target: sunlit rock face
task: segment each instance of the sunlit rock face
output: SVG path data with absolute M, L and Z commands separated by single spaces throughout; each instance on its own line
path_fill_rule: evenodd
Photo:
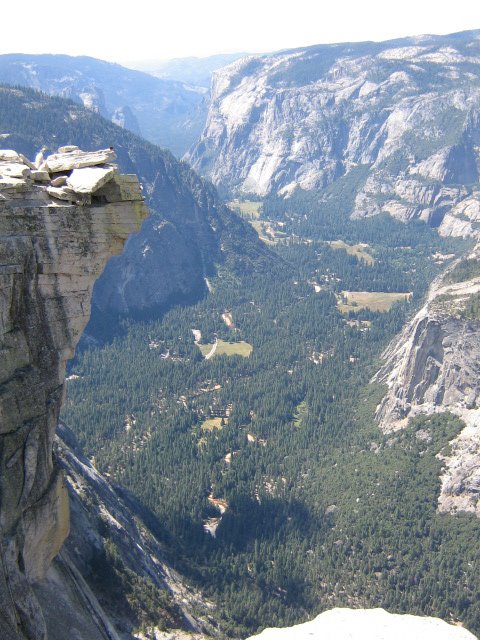
M 280 629 L 274 628 L 265 630 L 261 633 L 246 640 L 313 640 L 403 640 L 407 639 L 412 640 L 475 640 L 475 636 L 468 631 L 460 627 L 453 626 L 437 618 L 408 615 L 391 614 L 382 609 L 358 610 L 337 608 L 321 614 L 313 620 L 293 627 Z
M 232 192 L 264 196 L 270 194 L 290 195 L 297 188 L 322 191 L 340 179 L 346 190 L 355 194 L 352 216 L 360 218 L 385 212 L 402 221 L 420 219 L 440 229 L 441 234 L 452 236 L 476 235 L 479 209 L 472 205 L 479 193 L 480 36 L 478 30 L 450 36 L 426 36 L 381 43 L 323 45 L 281 52 L 257 58 L 244 58 L 215 73 L 207 122 L 199 141 L 186 156 L 196 170 Z
M 465 281 L 452 283 L 448 280 L 452 267 L 433 282 L 425 304 L 384 352 L 384 364 L 374 378 L 374 382 L 387 385 L 388 389 L 375 414 L 382 430 L 387 433 L 406 427 L 408 420 L 416 415 L 449 411 L 464 420 L 466 426 L 450 444 L 448 454 L 442 455 L 443 469 L 438 510 L 445 512 L 467 511 L 480 517 L 480 422 L 480 318 L 468 312 L 469 305 L 480 295 L 480 276 Z M 480 250 L 478 246 L 469 256 L 470 260 L 480 260 Z
M 52 457 L 53 439 L 64 391 L 65 367 L 89 318 L 92 288 L 110 256 L 120 253 L 127 236 L 138 230 L 147 214 L 137 177 L 117 174 L 112 149 L 87 154 L 74 147 L 66 147 L 46 159 L 39 153 L 35 164 L 14 151 L 0 151 L 0 535 L 2 562 L 0 566 L 0 638 L 46 638 L 43 616 L 31 589 L 31 584 L 41 581 L 69 531 L 68 497 L 63 479 Z

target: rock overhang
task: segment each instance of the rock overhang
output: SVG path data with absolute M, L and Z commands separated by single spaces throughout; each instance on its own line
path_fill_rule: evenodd
M 68 499 L 64 482 L 52 456 L 53 439 L 64 394 L 65 369 L 90 315 L 90 302 L 93 285 L 110 257 L 119 253 L 129 235 L 137 231 L 148 213 L 137 176 L 119 174 L 113 148 L 89 153 L 70 145 L 45 158 L 39 152 L 35 163 L 13 150 L 0 150 L 0 554 L 0 637 L 45 639 L 45 622 L 30 585 L 42 580 L 69 530 Z

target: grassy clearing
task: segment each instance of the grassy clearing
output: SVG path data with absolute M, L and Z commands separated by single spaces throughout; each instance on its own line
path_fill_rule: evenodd
M 218 340 L 216 349 L 213 357 L 219 355 L 225 355 L 229 356 L 238 355 L 244 357 L 249 357 L 253 350 L 253 346 L 244 341 L 232 343 L 221 340 Z M 214 345 L 213 343 L 211 344 L 197 344 L 197 346 L 201 351 L 204 356 L 208 355 L 211 351 Z
M 242 217 L 249 219 L 254 219 L 256 220 L 260 218 L 260 210 L 262 205 L 262 201 L 246 201 L 234 200 L 228 203 L 231 208 L 239 212 Z
M 339 250 L 345 250 L 347 254 L 355 256 L 358 260 L 363 260 L 367 265 L 372 266 L 375 264 L 375 259 L 365 250 L 369 248 L 369 245 L 364 243 L 350 245 L 341 240 L 336 240 L 330 241 L 328 243 L 332 249 Z
M 253 350 L 253 346 L 244 341 L 233 343 L 226 342 L 222 340 L 218 341 L 217 349 L 214 355 L 225 355 L 229 356 L 238 355 L 244 357 L 249 357 Z
M 297 407 L 294 417 L 293 423 L 296 428 L 301 428 L 303 425 L 303 419 L 307 416 L 308 408 L 306 402 L 302 401 Z
M 222 418 L 220 417 L 216 417 L 218 418 L 212 418 L 204 420 L 201 426 L 201 430 L 203 431 L 207 431 L 220 430 L 223 428 L 222 422 Z
M 343 313 L 347 313 L 350 311 L 357 311 L 363 309 L 369 309 L 372 311 L 384 312 L 389 310 L 396 301 L 411 300 L 412 293 L 394 293 L 380 292 L 344 291 L 337 297 L 337 307 Z
M 200 350 L 203 356 L 205 357 L 211 350 L 213 346 L 213 342 L 212 344 L 209 343 L 205 344 L 201 344 L 197 343 L 196 345 Z

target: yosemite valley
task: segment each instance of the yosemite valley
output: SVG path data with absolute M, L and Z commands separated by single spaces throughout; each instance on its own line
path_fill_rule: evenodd
M 55 625 L 81 617 L 74 597 L 66 596 L 63 616 L 48 607 L 49 597 L 74 574 L 78 590 L 98 605 L 95 632 L 77 622 L 80 638 L 246 638 L 267 627 L 296 625 L 335 607 L 362 609 L 384 608 L 391 613 L 436 617 L 480 635 L 480 213 L 480 30 L 444 36 L 424 36 L 384 42 L 325 45 L 241 57 L 213 70 L 211 89 L 204 87 L 205 68 L 189 67 L 188 84 L 84 57 L 0 55 L 0 146 L 32 159 L 42 146 L 46 157 L 63 144 L 86 150 L 113 148 L 120 174 L 137 174 L 150 214 L 119 256 L 112 257 L 93 288 L 91 317 L 68 367 L 54 458 L 65 476 L 71 500 L 71 533 L 45 584 L 33 587 L 51 640 L 63 637 Z M 100 241 L 90 229 L 81 239 L 84 258 Z M 9 204 L 10 209 L 41 206 L 30 202 Z M 37 638 L 24 625 L 18 638 Z M 107 196 L 100 190 L 90 216 Z M 12 238 L 26 231 L 13 227 Z

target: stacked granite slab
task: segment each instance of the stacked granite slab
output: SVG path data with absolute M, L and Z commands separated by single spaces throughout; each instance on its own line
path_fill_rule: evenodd
M 59 204 L 91 204 L 91 196 L 118 174 L 117 166 L 112 163 L 116 157 L 113 148 L 91 152 L 85 152 L 74 146 L 59 147 L 57 153 L 44 157 L 40 151 L 34 163 L 23 155 L 12 150 L 0 150 L 0 199 L 21 199 L 27 193 L 29 199 L 51 200 L 53 205 L 57 200 Z M 138 183 L 136 177 L 132 177 L 132 182 Z

